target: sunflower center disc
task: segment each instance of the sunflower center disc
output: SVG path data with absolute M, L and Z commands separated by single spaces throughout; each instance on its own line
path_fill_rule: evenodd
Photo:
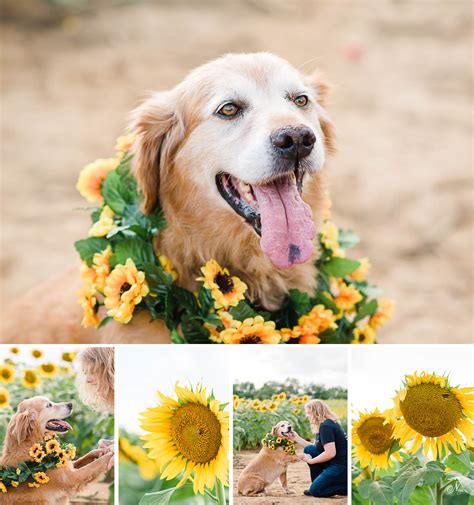
M 369 450 L 373 454 L 382 454 L 389 450 L 393 442 L 392 435 L 393 427 L 388 423 L 384 425 L 384 418 L 380 417 L 371 417 L 361 424 L 361 426 L 357 429 L 357 433 L 364 447 Z
M 177 410 L 171 421 L 171 430 L 173 438 L 179 451 L 188 459 L 196 463 L 206 463 L 217 457 L 221 442 L 221 426 L 219 421 L 215 414 L 207 407 L 201 404 L 189 403 L 181 406 Z
M 35 383 L 36 381 L 36 375 L 33 373 L 35 372 L 27 371 L 24 377 L 26 382 L 31 383 Z
M 231 292 L 234 288 L 234 284 L 232 279 L 229 275 L 218 272 L 214 279 L 214 282 L 218 285 L 220 290 L 223 294 L 227 294 Z
M 435 384 L 421 384 L 415 386 L 409 387 L 405 398 L 400 404 L 400 408 L 407 424 L 414 430 L 426 437 L 436 437 L 444 435 L 449 432 L 457 426 L 458 422 L 462 417 L 462 408 L 456 396 L 447 388 L 443 388 Z

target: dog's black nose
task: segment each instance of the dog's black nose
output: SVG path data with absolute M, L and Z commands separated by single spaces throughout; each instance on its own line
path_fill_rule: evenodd
M 67 406 L 68 407 L 71 412 L 73 408 L 73 405 L 70 401 L 69 403 L 68 401 Z
M 316 141 L 316 137 L 313 131 L 308 127 L 304 125 L 297 125 L 295 126 L 285 126 L 273 132 L 270 138 L 273 145 L 276 148 L 283 158 L 295 161 L 304 158 L 310 154 Z

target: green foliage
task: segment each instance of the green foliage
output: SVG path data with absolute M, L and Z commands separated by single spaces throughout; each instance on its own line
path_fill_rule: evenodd
M 236 382 L 233 387 L 234 394 L 242 398 L 263 400 L 281 392 L 285 391 L 288 396 L 300 396 L 307 395 L 312 398 L 317 398 L 322 400 L 335 399 L 347 399 L 347 389 L 339 387 L 334 387 L 328 388 L 322 385 L 311 383 L 301 384 L 298 379 L 288 378 L 284 382 L 274 381 L 267 381 L 259 388 L 255 388 L 254 384 L 250 382 Z

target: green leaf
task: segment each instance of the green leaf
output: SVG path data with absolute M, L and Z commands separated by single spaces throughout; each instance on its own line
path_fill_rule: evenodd
M 138 198 L 132 183 L 128 179 L 127 174 L 119 172 L 118 170 L 111 170 L 108 174 L 102 184 L 101 191 L 105 203 L 112 209 L 115 214 L 122 215 L 127 204 L 132 204 Z
M 202 323 L 193 319 L 187 315 L 183 315 L 181 323 L 182 331 L 188 343 L 210 343 L 209 338 L 209 331 L 202 324 Z
M 447 466 L 455 471 L 465 475 L 468 475 L 470 472 L 470 451 L 464 451 L 459 454 L 452 453 L 448 457 L 446 461 L 446 466 Z
M 138 505 L 168 505 L 171 497 L 177 488 L 175 487 L 157 492 L 145 494 L 140 501 Z
M 360 266 L 360 262 L 358 261 L 345 258 L 334 257 L 326 263 L 321 264 L 320 269 L 327 274 L 331 276 L 341 278 L 353 272 Z
M 449 480 L 456 480 L 466 492 L 470 495 L 474 495 L 474 480 L 471 478 L 458 472 L 448 472 L 447 476 Z
M 432 496 L 430 492 L 428 487 L 421 487 L 416 489 L 410 496 L 409 500 L 408 505 L 432 505 Z
M 109 316 L 106 316 L 100 323 L 97 327 L 97 329 L 99 329 L 103 327 L 113 320 L 113 318 Z
M 106 238 L 96 237 L 89 237 L 89 238 L 76 241 L 74 245 L 82 260 L 86 262 L 91 267 L 94 254 L 101 252 L 106 249 L 109 243 Z
M 184 344 L 186 343 L 184 339 L 181 336 L 175 328 L 171 333 L 171 339 L 174 344 Z
M 444 475 L 444 471 L 445 467 L 440 463 L 436 461 L 430 461 L 426 463 L 424 469 L 425 471 L 423 475 L 423 484 L 426 486 L 432 486 L 438 483 Z
M 374 481 L 367 479 L 362 481 L 359 487 L 359 491 L 362 497 L 367 498 L 371 500 L 377 505 L 393 505 L 393 494 L 391 486 L 389 483 L 384 481 L 383 479 L 379 481 Z
M 114 253 L 116 264 L 125 264 L 128 258 L 134 259 L 133 260 L 138 269 L 143 269 L 144 265 L 149 263 L 153 264 L 156 260 L 155 252 L 151 243 L 147 241 L 145 241 L 138 237 L 128 238 L 123 241 L 117 243 Z
M 360 241 L 359 237 L 350 229 L 339 229 L 339 237 L 338 241 L 340 246 L 344 251 L 351 248 L 358 244 Z
M 371 316 L 376 313 L 378 306 L 378 302 L 374 299 L 370 301 L 362 304 L 358 306 L 357 314 L 353 322 L 354 324 L 368 316 Z
M 143 270 L 145 273 L 146 279 L 150 289 L 150 292 L 157 295 L 161 294 L 169 288 L 172 284 L 172 279 L 171 275 L 164 271 L 162 267 L 153 263 L 148 263 L 148 262 L 143 265 Z
M 172 288 L 172 292 L 178 303 L 180 305 L 191 315 L 195 315 L 198 311 L 198 304 L 196 299 L 192 292 L 180 287 L 174 285 Z
M 242 321 L 248 318 L 255 317 L 256 313 L 252 307 L 245 301 L 241 300 L 236 307 L 232 307 L 229 311 L 230 315 L 235 319 Z
M 288 293 L 289 298 L 295 311 L 300 315 L 308 313 L 311 308 L 311 303 L 310 298 L 308 294 L 297 289 L 290 289 Z
M 440 463 L 432 461 L 428 462 L 425 466 L 420 467 L 417 460 L 410 460 L 401 470 L 393 483 L 393 490 L 398 500 L 399 505 L 404 505 L 408 504 L 409 499 L 414 490 L 418 487 L 424 485 L 433 485 L 440 481 L 443 475 L 443 467 Z

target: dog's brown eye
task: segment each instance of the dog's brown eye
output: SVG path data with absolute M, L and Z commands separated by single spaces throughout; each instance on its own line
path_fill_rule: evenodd
M 230 118 L 237 115 L 240 112 L 241 108 L 237 105 L 233 103 L 230 102 L 225 104 L 218 109 L 217 114 L 227 118 Z
M 305 95 L 300 95 L 293 100 L 295 104 L 299 107 L 304 107 L 308 105 L 309 101 L 308 97 Z

